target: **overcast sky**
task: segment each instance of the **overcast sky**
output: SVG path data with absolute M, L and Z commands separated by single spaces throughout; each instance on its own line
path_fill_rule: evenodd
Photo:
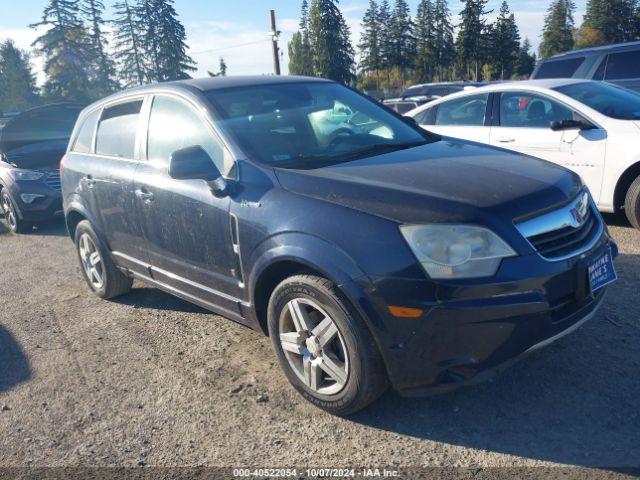
M 278 28 L 282 31 L 281 44 L 283 55 L 282 61 L 284 72 L 288 62 L 286 48 L 287 42 L 297 29 L 301 1 L 297 0 L 175 0 L 175 7 L 186 28 L 191 55 L 198 63 L 197 76 L 206 75 L 207 70 L 217 71 L 220 56 L 224 57 L 230 74 L 259 74 L 272 72 L 271 46 L 267 33 L 269 29 L 269 9 L 277 10 Z M 2 8 L 0 19 L 0 39 L 13 38 L 20 47 L 28 49 L 38 33 L 27 25 L 38 22 L 47 0 L 22 0 L 18 2 L 11 2 L 10 8 Z M 544 16 L 550 0 L 513 0 L 508 2 L 517 22 L 522 37 L 528 37 L 537 52 Z M 355 45 L 359 39 L 361 19 L 369 0 L 342 0 L 339 5 L 349 24 Z M 458 20 L 458 14 L 463 4 L 460 0 L 450 0 L 449 4 L 453 15 L 454 25 Z M 577 0 L 576 24 L 581 24 L 586 0 Z M 490 0 L 487 8 L 495 10 L 490 16 L 495 18 L 502 0 Z M 409 0 L 413 16 L 419 0 Z M 37 71 L 41 70 L 41 60 L 34 57 L 33 62 Z M 105 0 L 105 4 L 110 5 L 114 0 Z M 1 0 L 7 5 L 11 0 Z M 110 18 L 110 10 L 105 17 Z M 39 71 L 39 80 L 43 78 Z

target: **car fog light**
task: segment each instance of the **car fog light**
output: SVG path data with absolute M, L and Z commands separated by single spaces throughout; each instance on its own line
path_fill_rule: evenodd
M 45 195 L 35 194 L 21 194 L 20 196 L 22 200 L 25 204 L 32 204 L 36 199 L 45 197 Z

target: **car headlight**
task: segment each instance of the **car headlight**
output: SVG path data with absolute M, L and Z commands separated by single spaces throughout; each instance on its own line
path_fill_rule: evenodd
M 31 181 L 38 180 L 44 177 L 44 173 L 35 171 L 16 169 L 11 169 L 10 172 L 13 177 L 17 180 L 22 180 Z
M 515 256 L 516 252 L 503 240 L 489 229 L 483 227 L 466 225 L 404 225 L 400 227 L 401 232 L 415 255 L 429 276 L 434 279 L 455 279 L 489 277 L 495 275 L 503 258 Z

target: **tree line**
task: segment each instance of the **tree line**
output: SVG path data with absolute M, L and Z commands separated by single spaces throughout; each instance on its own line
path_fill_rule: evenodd
M 196 70 L 194 60 L 187 54 L 186 33 L 173 6 L 174 0 L 119 0 L 113 6 L 113 19 L 104 19 L 105 6 L 102 0 L 48 0 L 40 21 L 30 26 L 44 31 L 33 43 L 34 54 L 43 57 L 46 82 L 38 89 L 28 53 L 17 48 L 13 41 L 7 40 L 0 45 L 0 111 L 20 110 L 42 101 L 71 101 L 83 103 L 105 96 L 122 88 L 140 84 L 189 78 L 189 73 Z
M 362 89 L 400 88 L 410 83 L 456 80 L 483 81 L 527 78 L 535 68 L 536 54 L 531 52 L 531 41 L 521 38 L 514 14 L 510 10 L 507 1 L 503 1 L 494 21 L 490 23 L 489 16 L 495 12 L 487 9 L 488 0 L 461 0 L 463 7 L 457 20 L 453 18 L 447 0 L 420 0 L 414 15 L 405 0 L 370 0 L 361 22 L 362 33 L 355 49 L 351 42 L 349 28 L 338 7 L 338 0 L 302 0 L 300 28 L 289 44 L 290 74 L 324 76 L 346 83 L 355 83 Z M 588 0 L 584 24 L 578 29 L 574 23 L 575 5 L 572 0 L 553 0 L 546 12 L 539 55 L 545 57 L 577 48 L 628 41 L 640 38 L 640 0 Z M 356 63 L 356 48 L 359 55 Z

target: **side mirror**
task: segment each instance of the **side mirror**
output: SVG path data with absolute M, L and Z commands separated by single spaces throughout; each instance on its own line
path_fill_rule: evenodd
M 169 177 L 180 180 L 199 179 L 206 181 L 214 193 L 219 196 L 223 196 L 227 193 L 228 187 L 226 181 L 209 155 L 201 146 L 193 146 L 173 152 L 170 158 L 168 171 Z
M 558 121 L 551 122 L 550 127 L 552 131 L 575 130 L 587 130 L 597 128 L 592 124 L 585 120 L 564 120 Z

